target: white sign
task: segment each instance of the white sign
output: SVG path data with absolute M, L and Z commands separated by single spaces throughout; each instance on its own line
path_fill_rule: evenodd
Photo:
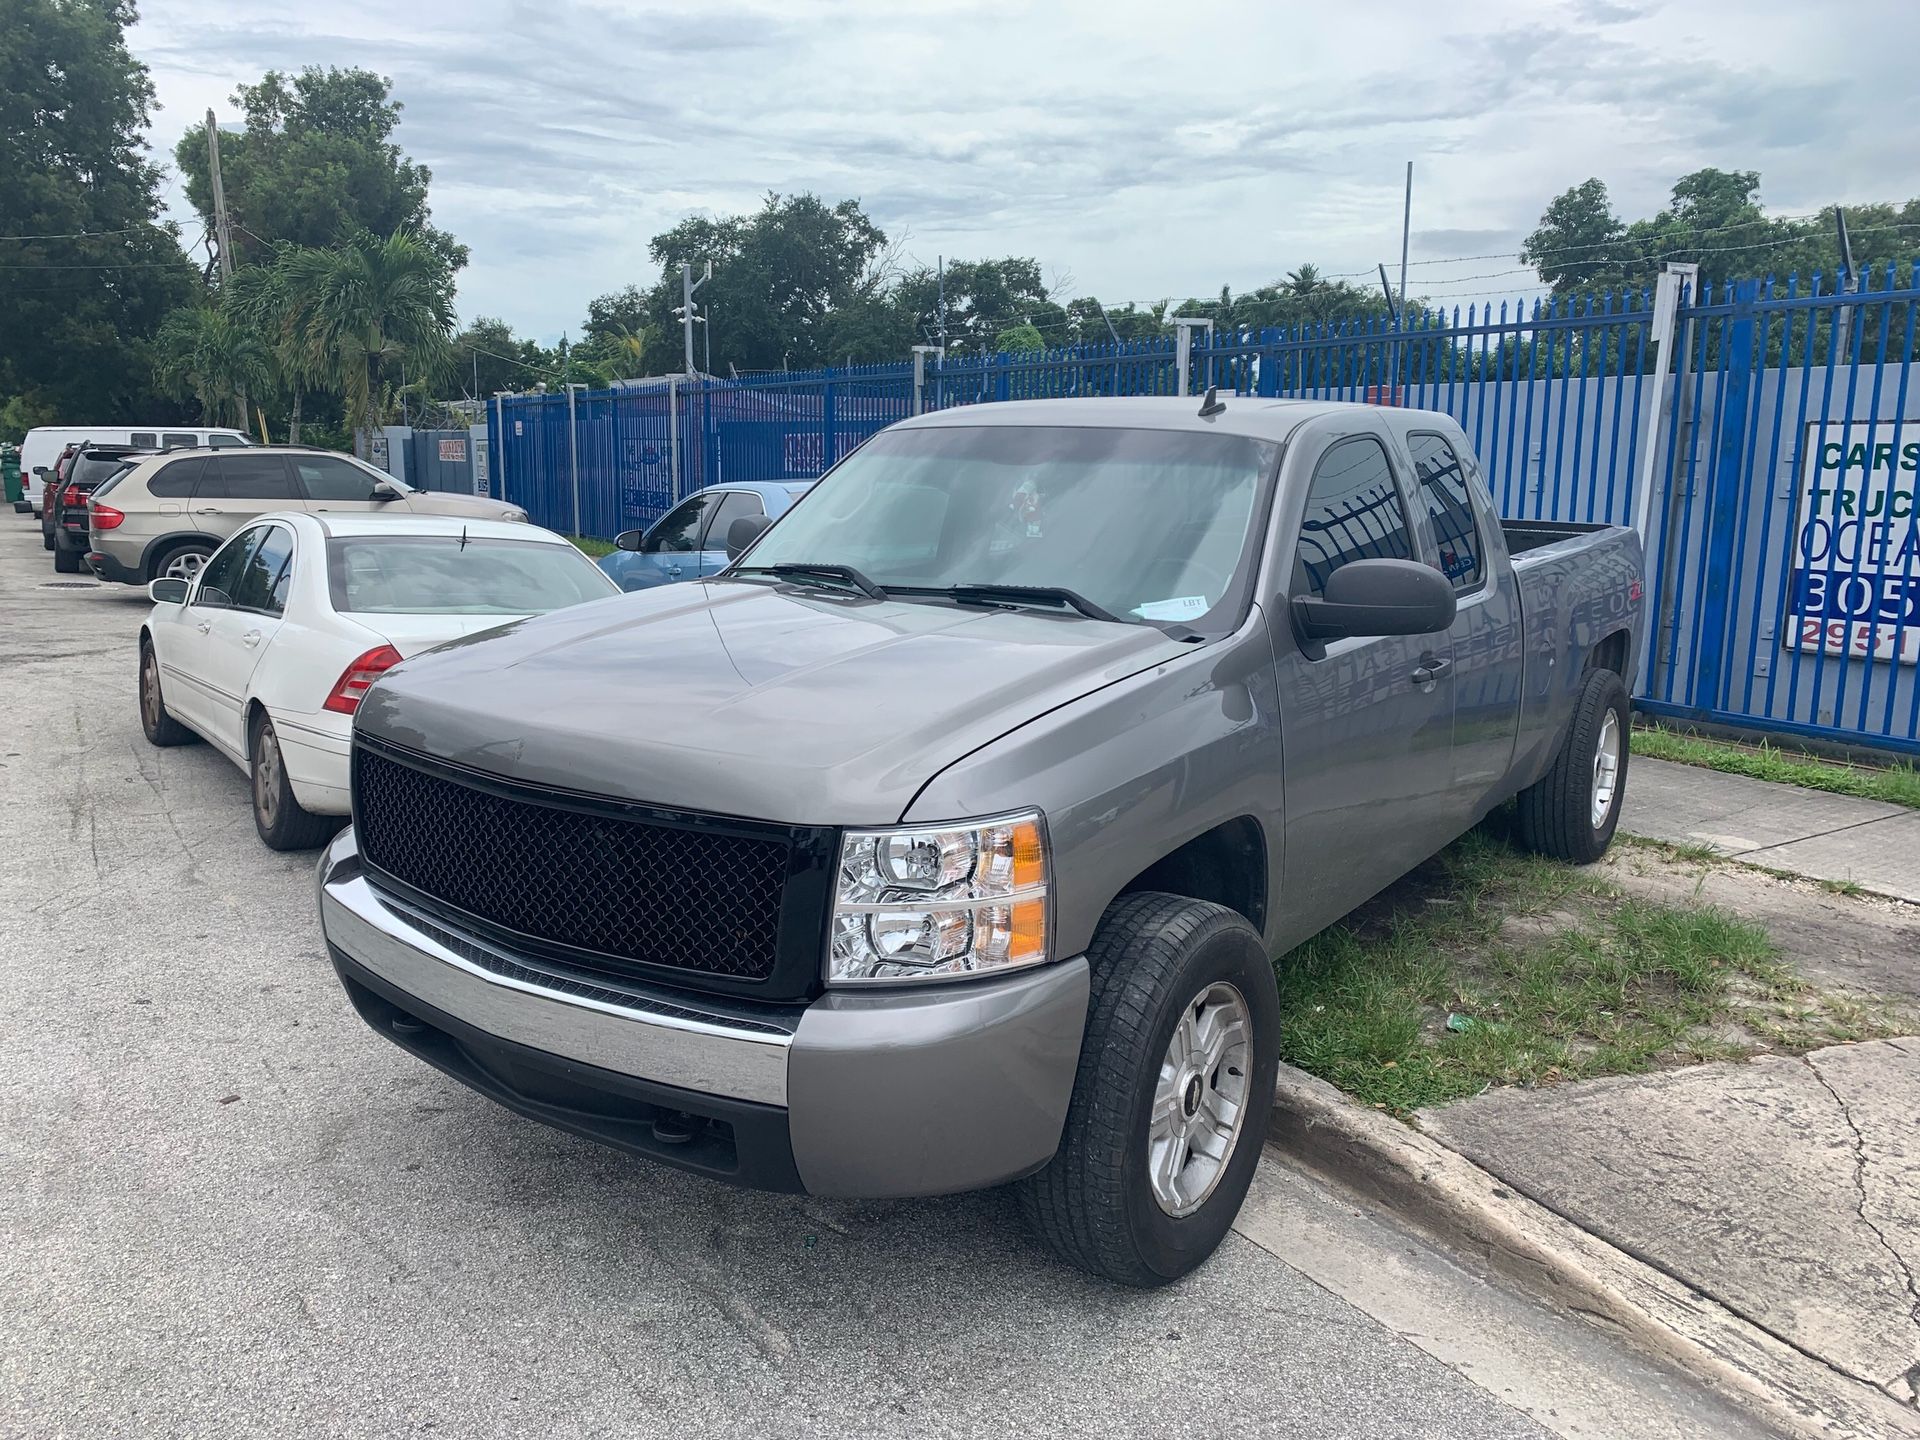
M 523 436 L 524 432 L 524 421 L 517 418 L 514 422 L 514 433 L 516 437 Z
M 443 462 L 463 462 L 467 460 L 467 442 L 465 438 L 443 438 L 438 441 L 439 459 Z
M 1920 419 L 1900 423 L 1841 425 L 1809 423 L 1803 440 L 1800 490 L 1789 581 L 1788 623 L 1781 641 L 1786 648 L 1920 664 L 1920 516 L 1916 516 L 1916 488 L 1920 481 Z

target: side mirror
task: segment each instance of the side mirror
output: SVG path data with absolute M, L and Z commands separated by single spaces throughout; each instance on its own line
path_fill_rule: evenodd
M 1398 559 L 1363 559 L 1344 564 L 1327 578 L 1323 597 L 1300 596 L 1291 605 L 1299 631 L 1307 640 L 1319 642 L 1358 636 L 1421 635 L 1444 631 L 1452 625 L 1458 604 L 1451 582 L 1436 568 L 1415 561 Z
M 48 473 L 48 467 L 44 466 L 34 466 L 33 473 L 37 476 L 44 478 Z
M 725 549 L 729 560 L 735 559 L 753 544 L 771 525 L 771 520 L 764 515 L 740 516 L 731 522 L 726 538 Z
M 176 577 L 161 577 L 150 582 L 148 589 L 149 598 L 156 604 L 185 604 L 190 587 L 188 580 Z
M 370 499 L 375 502 L 386 502 L 402 499 L 401 492 L 387 482 L 379 481 L 374 484 Z
M 641 529 L 629 529 L 618 534 L 614 541 L 615 548 L 622 551 L 631 552 L 639 552 L 646 533 Z

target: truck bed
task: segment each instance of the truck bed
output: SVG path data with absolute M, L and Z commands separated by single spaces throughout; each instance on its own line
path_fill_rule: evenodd
M 1527 552 L 1562 542 L 1622 527 L 1603 524 L 1533 520 L 1503 520 L 1501 524 L 1510 556 L 1517 557 Z

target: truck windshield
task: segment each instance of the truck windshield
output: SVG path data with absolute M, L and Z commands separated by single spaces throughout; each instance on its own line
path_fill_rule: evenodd
M 1122 618 L 1194 625 L 1239 591 L 1251 562 L 1250 521 L 1277 447 L 1245 437 L 1176 431 L 1010 425 L 908 429 L 880 434 L 826 477 L 753 548 L 743 571 L 782 565 L 847 566 L 892 594 L 959 587 L 1065 589 Z

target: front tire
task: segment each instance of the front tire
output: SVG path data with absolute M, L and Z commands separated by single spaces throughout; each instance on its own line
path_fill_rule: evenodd
M 1525 847 L 1559 860 L 1585 865 L 1599 861 L 1611 845 L 1624 799 L 1629 753 L 1630 701 L 1622 678 L 1612 671 L 1598 670 L 1588 673 L 1575 706 L 1573 722 L 1549 773 L 1521 794 L 1518 801 L 1518 835 Z
M 1061 1258 L 1098 1277 L 1141 1288 L 1169 1284 L 1204 1262 L 1222 1241 L 1244 1199 L 1264 1142 L 1278 1061 L 1278 1001 L 1272 965 L 1259 935 L 1244 917 L 1222 906 L 1158 892 L 1123 896 L 1106 912 L 1088 954 L 1092 982 L 1088 1024 L 1060 1148 L 1046 1168 L 1020 1183 L 1020 1202 L 1030 1224 Z
M 161 748 L 189 744 L 199 737 L 171 716 L 165 705 L 157 659 L 151 642 L 143 640 L 140 649 L 140 712 L 143 732 L 150 743 Z
M 249 745 L 251 790 L 257 834 L 271 850 L 290 851 L 316 848 L 328 840 L 336 827 L 330 818 L 305 811 L 292 790 L 271 718 L 263 710 L 253 723 Z

